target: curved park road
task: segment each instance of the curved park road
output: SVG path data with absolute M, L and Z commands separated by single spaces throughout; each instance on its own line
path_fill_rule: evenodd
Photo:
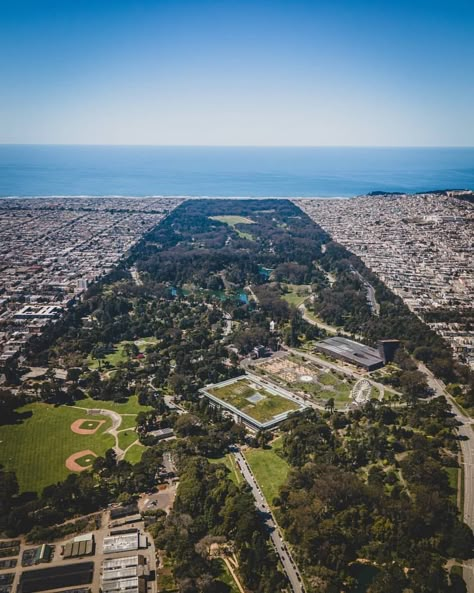
M 305 303 L 308 299 L 307 299 L 297 307 L 301 314 L 304 320 L 311 325 L 318 327 L 324 330 L 332 336 L 337 335 L 342 335 L 351 339 L 360 339 L 363 337 L 357 334 L 355 336 L 341 328 L 337 328 L 319 320 L 317 321 L 308 315 L 308 312 Z
M 433 374 L 423 363 L 419 363 L 418 367 L 426 376 L 428 384 L 436 394 L 444 396 L 450 405 L 451 409 L 457 420 L 460 424 L 457 430 L 462 439 L 460 443 L 463 460 L 462 462 L 464 471 L 464 507 L 462 510 L 464 522 L 474 531 L 474 433 L 472 419 L 462 412 L 452 397 L 446 390 L 445 385 L 433 375 Z M 463 577 L 466 583 L 468 593 L 474 593 L 474 559 L 463 562 Z
M 302 579 L 298 569 L 285 543 L 279 528 L 272 514 L 261 490 L 245 458 L 236 445 L 233 449 L 233 453 L 236 459 L 237 465 L 246 481 L 250 485 L 257 509 L 266 516 L 265 523 L 268 529 L 273 544 L 290 584 L 293 593 L 305 593 Z

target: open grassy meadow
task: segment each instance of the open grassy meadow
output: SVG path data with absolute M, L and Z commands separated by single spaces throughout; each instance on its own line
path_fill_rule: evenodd
M 222 216 L 212 216 L 208 218 L 219 221 L 230 226 L 241 237 L 249 240 L 253 240 L 253 236 L 249 233 L 242 231 L 237 228 L 236 229 L 237 225 L 248 225 L 255 224 L 255 221 L 247 217 L 235 215 Z
M 278 453 L 282 446 L 281 437 L 274 441 L 270 447 L 262 449 L 249 449 L 244 452 L 246 458 L 256 479 L 260 486 L 270 506 L 274 498 L 278 496 L 280 487 L 284 484 L 288 476 L 290 469 L 289 465 Z
M 90 354 L 86 362 L 91 370 L 102 368 L 103 369 L 115 369 L 121 364 L 126 363 L 129 358 L 126 349 L 127 344 L 135 344 L 140 352 L 141 353 L 145 352 L 148 347 L 157 343 L 157 339 L 153 337 L 148 337 L 130 341 L 122 341 L 115 345 L 112 352 L 107 353 L 101 361 Z
M 120 448 L 124 450 L 128 448 L 133 443 L 138 439 L 138 434 L 134 430 L 130 429 L 124 430 L 119 430 L 118 435 L 118 439 Z
M 307 299 L 310 294 L 310 286 L 306 285 L 288 284 L 284 287 L 286 291 L 282 296 L 283 299 L 291 305 L 297 307 L 303 303 Z
M 116 412 L 119 414 L 133 415 L 133 421 L 123 420 L 120 428 L 129 428 L 135 425 L 134 419 L 137 414 L 142 411 L 148 411 L 153 408 L 150 406 L 143 406 L 139 404 L 137 395 L 129 396 L 128 401 L 120 402 L 93 399 L 89 397 L 76 401 L 74 406 L 79 408 L 98 409 L 104 409 Z
M 134 443 L 127 451 L 125 455 L 125 460 L 130 463 L 135 464 L 141 461 L 141 459 L 146 447 L 139 443 Z
M 21 491 L 40 491 L 46 486 L 65 479 L 70 472 L 65 465 L 66 459 L 73 453 L 89 449 L 98 455 L 103 455 L 107 449 L 114 446 L 113 436 L 104 433 L 111 425 L 111 419 L 100 416 L 94 416 L 94 420 L 100 419 L 105 421 L 94 435 L 75 434 L 70 427 L 73 422 L 82 418 L 87 418 L 85 411 L 73 407 L 63 406 L 57 407 L 42 403 L 35 403 L 19 408 L 18 413 L 24 417 L 17 424 L 0 426 L 0 462 L 5 468 L 16 472 Z

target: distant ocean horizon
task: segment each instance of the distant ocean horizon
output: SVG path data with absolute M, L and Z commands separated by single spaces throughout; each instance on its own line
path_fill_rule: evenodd
M 350 197 L 376 191 L 413 193 L 446 189 L 474 189 L 474 148 L 262 147 L 87 146 L 81 145 L 7 145 L 0 145 L 0 197 L 93 196 L 117 196 L 256 197 Z

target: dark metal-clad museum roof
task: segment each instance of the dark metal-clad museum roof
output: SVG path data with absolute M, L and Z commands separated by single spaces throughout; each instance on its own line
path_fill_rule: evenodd
M 340 337 L 332 337 L 321 341 L 316 345 L 316 349 L 326 353 L 336 358 L 342 359 L 370 370 L 383 366 L 384 362 L 378 350 L 346 338 Z

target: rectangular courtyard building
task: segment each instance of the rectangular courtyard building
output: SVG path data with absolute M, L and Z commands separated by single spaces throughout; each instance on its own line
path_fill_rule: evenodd
M 363 368 L 369 371 L 373 371 L 384 366 L 385 363 L 378 350 L 346 338 L 340 337 L 331 337 L 318 342 L 315 346 L 316 350 L 333 358 L 347 362 Z
M 200 390 L 201 394 L 209 400 L 212 405 L 221 409 L 232 416 L 235 422 L 244 424 L 253 431 L 272 429 L 285 420 L 292 413 L 300 411 L 307 407 L 300 399 L 290 392 L 275 386 L 251 374 L 247 374 L 219 383 L 209 385 Z

